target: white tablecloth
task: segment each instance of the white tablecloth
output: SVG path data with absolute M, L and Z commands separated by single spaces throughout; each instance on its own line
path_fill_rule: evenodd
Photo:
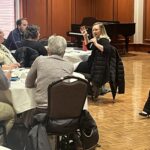
M 69 61 L 73 63 L 74 64 L 82 61 L 86 61 L 91 53 L 91 51 L 86 51 L 80 50 L 76 48 L 67 47 L 66 51 L 65 52 L 64 59 Z
M 0 90 L 0 101 L 3 101 L 12 104 L 17 114 L 28 110 L 36 107 L 36 104 L 34 99 L 35 93 L 35 89 L 30 88 L 26 88 L 25 85 L 25 79 L 24 77 L 28 71 L 29 70 L 23 69 L 19 69 L 13 72 L 14 76 L 18 73 L 15 72 L 18 72 L 21 78 L 19 80 L 15 81 L 11 81 L 11 85 L 9 89 L 4 91 Z M 83 78 L 84 78 L 84 76 L 78 73 L 74 73 L 73 75 Z M 88 109 L 88 108 L 87 99 L 84 108 L 84 109 Z

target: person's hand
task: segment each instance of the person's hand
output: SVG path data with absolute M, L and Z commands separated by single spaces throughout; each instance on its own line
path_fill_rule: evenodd
M 9 65 L 6 65 L 8 64 L 2 65 L 2 70 L 10 70 L 15 69 L 21 66 L 20 65 L 19 63 L 13 63 Z
M 20 67 L 20 64 L 18 63 L 14 63 L 10 65 L 12 69 L 16 69 L 16 68 Z
M 96 47 L 97 41 L 96 37 L 95 36 L 94 38 L 90 39 L 90 43 L 91 41 Z
M 86 30 L 85 26 L 81 26 L 80 28 L 80 32 L 81 32 L 83 36 L 88 36 L 87 30 Z
M 98 43 L 97 44 L 97 40 L 95 36 L 94 38 L 90 39 L 90 43 L 91 41 L 102 53 L 104 50 L 104 49 L 103 45 L 102 45 Z
M 10 65 L 2 65 L 2 69 L 7 79 L 10 80 L 11 78 L 11 71 L 12 69 Z

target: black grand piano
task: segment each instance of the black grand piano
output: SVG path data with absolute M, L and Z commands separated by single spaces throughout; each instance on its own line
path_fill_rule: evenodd
M 85 25 L 88 30 L 89 35 L 92 35 L 92 25 L 96 22 L 103 22 L 105 26 L 107 33 L 110 37 L 112 41 L 112 45 L 113 45 L 117 46 L 115 44 L 118 39 L 118 36 L 121 35 L 124 39 L 125 48 L 125 52 L 128 52 L 129 37 L 133 35 L 134 35 L 135 31 L 135 23 L 121 23 L 118 21 L 105 21 L 97 20 L 96 18 L 90 17 L 84 17 L 81 24 L 71 24 L 71 31 L 67 32 L 67 35 L 73 37 L 75 40 L 76 46 L 80 47 L 82 46 L 82 42 L 83 38 L 81 33 L 80 32 L 80 27 L 84 25 Z

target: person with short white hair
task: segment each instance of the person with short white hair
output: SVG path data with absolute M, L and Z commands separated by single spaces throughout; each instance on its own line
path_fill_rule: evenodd
M 68 62 L 63 59 L 67 45 L 67 43 L 64 37 L 55 35 L 53 35 L 49 37 L 48 42 L 48 47 L 47 52 L 48 50 L 48 56 L 38 56 L 32 65 L 30 70 L 27 76 L 26 81 L 26 87 L 31 88 L 36 87 L 35 99 L 38 107 L 47 107 L 48 103 L 47 93 L 47 89 L 49 85 L 50 84 L 54 81 L 58 80 L 63 77 L 65 76 L 72 75 L 73 71 L 74 71 L 73 64 Z

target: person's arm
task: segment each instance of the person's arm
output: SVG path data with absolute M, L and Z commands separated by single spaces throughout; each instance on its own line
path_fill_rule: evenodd
M 0 90 L 7 90 L 9 88 L 10 84 L 10 82 L 9 82 L 1 68 L 0 69 Z
M 104 46 L 98 42 L 98 41 L 95 37 L 91 39 L 90 42 L 92 42 L 95 46 L 95 47 L 101 51 L 102 53 L 104 50 Z
M 32 88 L 36 86 L 37 71 L 37 67 L 38 61 L 40 57 L 38 57 L 33 63 L 31 67 L 29 72 L 28 73 L 25 83 L 25 86 L 28 88 Z
M 6 48 L 3 44 L 2 47 L 3 45 L 3 50 L 7 55 L 11 63 L 15 64 L 19 64 L 18 63 L 14 57 L 11 53 L 7 48 L 7 46 Z
M 86 29 L 85 26 L 82 26 L 80 29 L 81 34 L 82 33 L 84 40 L 84 44 L 87 45 L 90 41 L 88 37 L 88 34 Z
M 0 64 L 3 64 L 4 62 L 4 54 L 0 52 Z
M 102 38 L 98 40 L 95 38 L 94 38 L 90 40 L 97 49 L 104 53 L 109 53 L 110 49 L 111 49 L 111 45 L 109 40 L 106 38 Z
M 13 43 L 16 48 L 16 49 L 20 47 L 21 45 L 21 36 L 19 32 L 18 30 L 17 32 L 17 28 L 16 30 L 12 31 L 12 39 Z

